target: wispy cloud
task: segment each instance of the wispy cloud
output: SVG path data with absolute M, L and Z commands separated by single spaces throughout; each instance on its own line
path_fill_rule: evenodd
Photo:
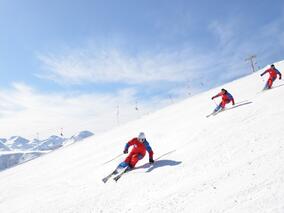
M 94 49 L 90 50 L 79 50 L 75 52 L 65 54 L 60 56 L 51 54 L 45 55 L 40 55 L 39 58 L 47 71 L 47 73 L 40 76 L 56 81 L 67 82 L 70 84 L 76 84 L 90 82 L 106 83 L 111 82 L 121 82 L 127 84 L 139 84 L 158 81 L 179 82 L 184 81 L 185 77 L 190 78 L 193 76 L 197 76 L 196 71 L 201 68 L 200 64 L 204 64 L 205 59 L 202 55 L 198 55 L 188 50 L 181 50 L 173 52 L 166 51 L 158 52 L 143 53 L 135 55 L 130 55 L 125 53 L 121 50 L 115 49 L 111 49 L 97 50 Z
M 0 89 L 0 96 L 1 102 L 0 109 L 1 123 L 0 121 L 1 137 L 6 137 L 14 135 L 20 135 L 28 137 L 35 137 L 38 132 L 42 138 L 52 134 L 59 134 L 61 128 L 63 128 L 65 133 L 69 135 L 76 133 L 81 130 L 87 129 L 97 133 L 105 131 L 125 122 L 138 118 L 142 115 L 153 111 L 165 105 L 165 101 L 161 100 L 152 104 L 149 102 L 140 102 L 136 103 L 136 91 L 132 89 L 121 90 L 111 94 L 85 93 L 65 93 L 47 94 L 41 93 L 30 87 L 22 83 L 14 83 L 12 89 Z
M 217 56 L 215 62 L 219 62 L 218 64 L 222 74 L 222 77 L 218 77 L 217 71 L 216 76 L 219 82 L 224 82 L 249 73 L 251 72 L 250 65 L 244 60 L 251 55 L 257 55 L 257 62 L 256 67 L 263 67 L 268 64 L 278 60 L 282 60 L 284 58 L 276 58 L 275 55 L 279 55 L 283 48 L 283 36 L 284 31 L 282 27 L 284 22 L 284 18 L 283 14 L 280 18 L 268 23 L 264 26 L 260 26 L 252 28 L 245 24 L 247 20 L 243 20 L 242 17 L 227 18 L 226 20 L 214 20 L 209 24 L 208 29 L 214 36 L 216 40 L 216 50 Z
M 209 29 L 217 39 L 217 42 L 218 46 L 224 48 L 230 46 L 230 44 L 232 44 L 236 35 L 235 34 L 234 26 L 237 24 L 231 23 L 222 23 L 216 20 L 209 23 Z M 235 23 L 235 20 L 234 21 Z
M 244 75 L 250 73 L 250 67 L 245 60 L 250 54 L 256 54 L 259 63 L 258 66 L 265 66 L 267 61 L 275 52 L 279 52 L 283 44 L 282 36 L 284 32 L 280 29 L 284 20 L 278 19 L 264 27 L 253 30 L 247 30 L 242 34 L 243 25 L 243 21 L 240 17 L 223 20 L 213 20 L 207 24 L 208 32 L 207 38 L 211 36 L 212 43 L 211 47 L 207 49 L 203 47 L 199 49 L 194 43 L 194 41 L 187 42 L 183 47 L 157 48 L 139 51 L 131 54 L 124 45 L 124 49 L 120 47 L 108 45 L 87 45 L 69 50 L 61 54 L 51 53 L 44 53 L 37 55 L 45 71 L 37 74 L 42 78 L 46 78 L 64 84 L 74 84 L 97 83 L 103 84 L 116 83 L 120 83 L 126 86 L 137 85 L 147 85 L 147 88 L 159 85 L 167 90 L 173 89 L 165 86 L 167 82 L 182 85 L 186 89 L 188 83 L 190 83 L 193 90 L 198 91 L 201 83 L 205 84 L 205 88 L 209 88 Z

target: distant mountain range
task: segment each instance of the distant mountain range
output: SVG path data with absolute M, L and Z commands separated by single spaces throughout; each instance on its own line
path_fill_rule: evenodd
M 42 140 L 35 139 L 31 140 L 31 141 L 27 139 L 20 136 L 13 136 L 8 139 L 0 138 L 0 171 L 8 168 L 25 162 L 38 157 L 42 155 L 62 147 L 64 147 L 80 141 L 95 134 L 89 131 L 82 131 L 77 134 L 69 138 L 60 137 L 60 136 L 53 135 L 46 139 Z
M 0 151 L 51 151 L 63 146 L 69 145 L 73 143 L 84 139 L 93 135 L 93 133 L 89 131 L 83 131 L 69 138 L 60 137 L 60 136 L 53 135 L 46 139 L 42 140 L 35 139 L 31 140 L 31 141 L 27 139 L 20 136 L 13 136 L 8 139 L 2 138 L 0 138 Z

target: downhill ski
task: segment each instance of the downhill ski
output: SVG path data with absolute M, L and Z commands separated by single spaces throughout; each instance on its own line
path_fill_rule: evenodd
M 105 183 L 110 179 L 108 178 L 110 178 L 114 175 L 118 174 L 117 168 L 115 171 L 114 171 L 110 174 L 101 180 Z
M 102 179 L 102 180 L 105 184 L 112 176 L 116 175 L 118 175 L 114 177 L 114 180 L 117 181 L 122 175 L 128 171 L 129 171 L 129 167 L 126 167 L 124 168 L 119 167 L 117 168 L 111 173 L 109 175 Z
M 124 174 L 130 170 L 129 167 L 126 167 L 122 170 L 121 170 L 119 174 L 113 178 L 116 182 L 121 178 L 123 174 Z

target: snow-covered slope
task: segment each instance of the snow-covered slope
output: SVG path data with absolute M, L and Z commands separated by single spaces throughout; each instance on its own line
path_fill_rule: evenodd
M 273 90 L 260 92 L 265 82 L 259 77 L 259 72 L 188 99 L 103 134 L 94 136 L 84 141 L 46 155 L 30 162 L 0 173 L 0 212 L 11 213 L 26 212 L 39 213 L 57 213 L 140 212 L 151 212 L 238 213 L 284 213 L 284 138 L 283 134 L 284 112 L 284 82 L 276 80 Z M 128 173 L 120 179 L 118 184 L 111 180 L 106 184 L 102 183 L 101 179 L 115 168 L 119 162 L 123 160 L 125 156 L 119 157 L 127 141 L 137 135 L 139 131 L 144 131 L 154 151 L 155 164 L 151 168 L 147 163 L 148 157 L 139 162 L 136 169 Z M 210 98 L 218 92 L 223 87 L 233 94 L 239 106 L 231 109 L 209 118 L 204 117 L 211 112 L 215 106 Z M 284 61 L 275 65 L 283 72 L 284 68 Z

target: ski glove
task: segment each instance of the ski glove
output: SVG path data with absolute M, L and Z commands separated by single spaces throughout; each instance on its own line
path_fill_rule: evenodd
M 262 77 L 263 75 L 264 74 L 259 75 Z
M 214 98 L 215 97 L 210 98 L 213 100 Z
M 149 163 L 154 163 L 154 162 L 153 158 L 149 158 Z
M 128 152 L 128 150 L 126 149 L 122 152 L 125 154 L 129 153 Z

